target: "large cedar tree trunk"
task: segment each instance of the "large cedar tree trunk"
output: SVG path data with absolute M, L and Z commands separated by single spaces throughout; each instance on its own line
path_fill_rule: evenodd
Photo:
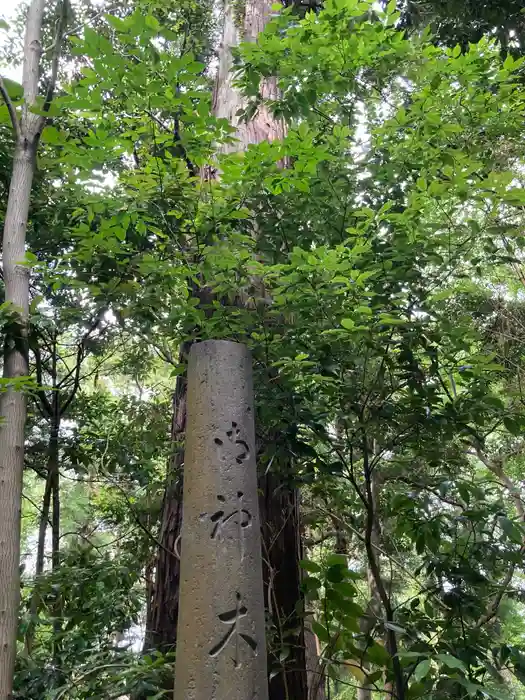
M 280 479 L 278 472 L 270 471 L 259 480 L 263 549 L 263 565 L 266 605 L 271 614 L 273 628 L 277 634 L 276 642 L 291 647 L 290 656 L 283 663 L 279 659 L 279 653 L 269 656 L 270 669 L 281 669 L 270 681 L 270 700 L 307 700 L 305 643 L 302 620 L 297 614 L 297 604 L 301 599 L 301 581 L 299 563 L 301 556 L 301 541 L 299 519 L 299 495 L 297 489 L 291 488 Z M 239 28 L 239 18 L 236 14 L 237 5 L 231 1 L 226 3 L 218 74 L 214 97 L 214 110 L 217 117 L 224 118 L 237 127 L 237 137 L 242 148 L 265 141 L 282 140 L 286 131 L 284 122 L 275 119 L 263 106 L 248 123 L 239 123 L 237 114 L 243 105 L 239 93 L 233 88 L 231 75 L 232 59 L 231 49 L 239 43 L 240 33 L 245 41 L 255 41 L 269 19 L 273 0 L 247 0 L 245 6 L 244 26 Z M 260 86 L 263 98 L 277 97 L 276 80 L 268 79 Z M 301 630 L 298 634 L 290 635 L 290 630 Z
M 296 606 L 301 597 L 299 560 L 301 556 L 298 497 L 297 491 L 280 483 L 278 474 L 269 472 L 260 482 L 266 598 L 267 606 L 272 612 L 274 627 L 284 635 L 288 629 L 301 629 L 302 625 L 297 615 Z M 179 445 L 169 473 L 164 503 L 159 551 L 156 566 L 156 574 L 146 634 L 146 648 L 155 648 L 165 651 L 174 649 L 176 641 L 180 568 L 176 550 L 182 519 L 182 469 L 184 460 L 182 443 L 185 428 L 186 394 L 185 378 L 181 377 L 177 383 L 174 405 L 174 440 Z M 214 112 L 217 117 L 224 118 L 237 127 L 238 148 L 242 149 L 251 144 L 283 138 L 285 131 L 284 124 L 276 120 L 263 108 L 248 124 L 238 124 L 237 113 L 242 105 L 238 92 L 233 88 L 230 70 L 232 66 L 231 48 L 238 45 L 239 39 L 254 40 L 265 25 L 269 17 L 272 0 L 247 0 L 245 7 L 244 25 L 239 27 L 238 4 L 227 0 L 224 7 L 223 36 L 220 49 L 218 73 L 214 96 Z M 302 633 L 292 640 L 292 654 L 284 665 L 272 658 L 283 670 L 270 683 L 270 700 L 307 700 L 304 637 Z M 269 80 L 262 87 L 263 96 L 268 97 L 276 93 L 275 81 Z

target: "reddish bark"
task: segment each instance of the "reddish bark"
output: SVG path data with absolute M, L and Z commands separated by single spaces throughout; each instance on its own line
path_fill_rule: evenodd
M 299 561 L 301 556 L 298 491 L 283 484 L 276 473 L 269 473 L 260 481 L 265 589 L 267 605 L 272 614 L 274 626 L 292 649 L 291 655 L 283 665 L 277 657 L 269 660 L 283 669 L 270 682 L 270 700 L 307 700 L 304 635 L 302 631 L 302 619 L 298 616 L 296 607 L 301 598 Z M 146 647 L 167 651 L 175 647 L 180 575 L 179 563 L 174 554 L 182 520 L 182 476 L 186 397 L 185 379 L 179 377 L 174 404 L 173 440 L 178 449 L 172 462 L 165 495 L 159 553 L 156 566 L 156 581 L 149 610 Z M 252 144 L 284 138 L 285 123 L 274 119 L 263 106 L 248 124 L 239 124 L 237 114 L 243 105 L 240 96 L 233 86 L 231 74 L 232 63 L 231 48 L 239 44 L 239 28 L 233 2 L 226 1 L 225 6 L 223 32 L 213 104 L 214 115 L 226 119 L 237 128 L 238 143 L 228 150 L 241 150 Z M 254 40 L 268 21 L 273 0 L 246 0 L 243 40 Z M 276 81 L 269 79 L 261 87 L 263 96 L 269 98 L 277 95 Z M 286 636 L 290 630 L 301 630 L 292 637 Z M 183 353 L 190 351 L 188 344 Z

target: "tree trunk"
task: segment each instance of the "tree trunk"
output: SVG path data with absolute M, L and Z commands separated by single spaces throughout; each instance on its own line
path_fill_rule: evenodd
M 269 682 L 269 700 L 306 700 L 307 694 L 305 643 L 302 617 L 297 614 L 297 604 L 301 599 L 301 582 L 299 562 L 301 558 L 301 540 L 299 522 L 299 494 L 297 489 L 288 487 L 279 477 L 279 473 L 270 471 L 259 480 L 263 548 L 263 568 L 266 602 L 279 643 L 290 648 L 290 655 L 283 662 L 279 660 L 279 652 L 269 659 L 269 667 L 281 671 Z M 236 128 L 241 149 L 246 149 L 250 145 L 284 138 L 286 131 L 284 122 L 275 119 L 263 105 L 248 123 L 239 123 L 237 113 L 243 106 L 239 93 L 234 89 L 230 70 L 232 65 L 231 49 L 239 43 L 239 35 L 246 41 L 255 41 L 269 19 L 273 0 L 246 0 L 244 18 L 237 15 L 237 3 L 230 1 L 226 2 L 218 75 L 214 93 L 214 107 L 216 116 L 228 119 Z M 278 92 L 275 79 L 265 79 L 260 88 L 263 98 L 276 97 Z M 291 630 L 299 630 L 299 634 L 293 634 Z
M 53 574 L 58 571 L 60 564 L 60 518 L 59 463 L 59 443 L 58 439 L 59 431 L 58 395 L 56 395 L 56 403 L 54 400 L 55 412 L 51 428 L 50 451 L 50 461 L 49 465 L 52 482 L 52 555 L 51 557 Z M 52 612 L 53 616 L 53 659 L 57 662 L 61 649 L 61 645 L 60 634 L 62 626 L 61 622 L 62 614 L 61 590 L 57 588 Z
M 183 448 L 186 414 L 186 377 L 178 378 L 174 402 L 173 441 L 179 446 L 170 466 L 164 501 L 159 549 L 156 566 L 156 581 L 148 617 L 145 648 L 155 648 L 165 652 L 173 650 L 176 642 L 180 565 L 175 552 L 182 522 Z M 301 627 L 301 621 L 297 616 L 296 605 L 300 597 L 300 572 L 298 564 L 300 552 L 298 493 L 283 486 L 276 475 L 268 474 L 262 481 L 261 521 L 263 525 L 263 553 L 266 563 L 265 569 L 266 599 L 275 615 L 276 627 L 283 632 L 287 629 Z M 254 40 L 267 22 L 272 4 L 269 0 L 247 0 L 244 10 L 244 18 L 239 15 L 238 3 L 226 0 L 224 10 L 223 34 L 219 56 L 219 63 L 213 102 L 214 116 L 226 119 L 237 128 L 237 137 L 240 143 L 230 146 L 228 150 L 242 150 L 250 144 L 284 137 L 284 123 L 275 120 L 263 108 L 249 124 L 240 124 L 237 115 L 242 103 L 239 93 L 234 89 L 231 75 L 232 61 L 231 49 L 239 44 L 239 39 Z M 302 633 L 293 641 L 291 658 L 285 664 L 285 673 L 281 673 L 271 682 L 269 700 L 307 700 L 304 640 Z M 275 80 L 269 80 L 262 86 L 263 94 L 268 97 L 276 92 Z M 182 351 L 183 356 L 189 352 L 189 343 Z
M 11 117 L 16 142 L 11 181 L 3 234 L 3 272 L 5 287 L 5 300 L 10 306 L 12 319 L 6 335 L 3 375 L 4 379 L 14 380 L 2 397 L 0 409 L 1 426 L 0 433 L 0 570 L 2 577 L 0 584 L 0 700 L 10 700 L 15 659 L 20 593 L 20 525 L 22 482 L 24 462 L 24 434 L 27 408 L 25 394 L 16 381 L 28 374 L 27 326 L 29 302 L 29 269 L 24 265 L 26 233 L 36 153 L 40 132 L 44 123 L 41 117 L 30 112 L 37 98 L 41 49 L 40 37 L 45 0 L 33 0 L 29 8 L 25 35 L 23 77 L 24 104 L 20 123 L 2 81 L 1 91 Z
M 232 144 L 226 150 L 233 151 L 246 149 L 249 145 L 268 141 L 281 140 L 286 132 L 284 121 L 275 119 L 263 105 L 248 123 L 240 122 L 237 114 L 243 107 L 241 95 L 234 87 L 231 70 L 233 66 L 232 49 L 239 45 L 240 41 L 255 41 L 258 35 L 264 28 L 270 16 L 272 0 L 246 0 L 244 7 L 244 18 L 238 14 L 239 4 L 231 0 L 226 0 L 224 7 L 224 15 L 222 39 L 220 47 L 219 62 L 213 100 L 213 110 L 216 117 L 225 119 L 236 128 L 236 138 L 239 143 Z M 277 97 L 278 91 L 275 78 L 268 78 L 261 84 L 261 95 L 266 99 Z
M 35 579 L 42 575 L 44 568 L 45 550 L 47 526 L 50 521 L 50 512 L 53 476 L 48 464 L 45 488 L 42 503 L 42 507 L 40 515 L 39 528 L 39 533 L 37 547 L 37 553 L 35 569 Z
M 326 700 L 326 679 L 323 665 L 320 659 L 320 654 L 319 641 L 312 629 L 310 621 L 306 620 L 304 626 L 305 648 L 305 655 L 307 675 L 308 700 Z
M 367 577 L 369 597 L 369 602 L 367 607 L 366 614 L 360 625 L 362 633 L 373 637 L 373 630 L 378 624 L 382 622 L 382 609 L 381 602 L 373 574 L 370 567 L 367 567 Z M 359 687 L 357 694 L 357 700 L 372 700 L 372 692 L 373 686 L 368 686 Z M 379 534 L 376 528 L 374 528 L 372 541 L 375 546 L 379 541 Z
M 44 570 L 45 550 L 47 526 L 50 521 L 51 501 L 54 491 L 55 481 L 59 464 L 58 441 L 59 427 L 54 420 L 51 429 L 48 450 L 47 473 L 40 518 L 34 581 L 34 588 L 32 593 L 30 609 L 30 621 L 26 635 L 26 652 L 29 656 L 32 651 L 36 619 L 39 608 L 38 580 L 42 575 Z M 53 568 L 55 568 L 55 559 L 54 550 L 56 545 L 53 531 Z M 53 520 L 51 524 L 54 532 L 55 514 L 55 509 L 53 505 Z
M 173 402 L 173 411 L 171 437 L 174 451 L 168 466 L 167 482 L 163 505 L 161 530 L 159 539 L 161 546 L 158 550 L 156 563 L 155 582 L 149 603 L 144 650 L 156 649 L 164 653 L 174 651 L 176 640 L 180 575 L 180 563 L 177 550 L 182 521 L 182 503 L 184 448 L 184 439 L 186 423 L 186 410 L 187 388 L 185 375 L 180 375 L 177 379 Z M 181 350 L 179 359 L 182 363 L 190 347 L 190 343 L 185 343 Z
M 59 476 L 58 425 L 52 426 L 51 445 L 52 450 L 50 458 L 50 466 L 52 478 L 52 503 L 53 507 L 52 516 L 52 569 L 54 573 L 58 569 L 60 562 L 60 505 Z
M 265 587 L 266 602 L 277 637 L 278 648 L 275 654 L 270 654 L 269 667 L 273 670 L 281 670 L 270 681 L 270 700 L 307 700 L 307 687 L 304 632 L 302 617 L 298 615 L 297 604 L 301 599 L 301 579 L 299 563 L 301 556 L 301 544 L 299 522 L 299 498 L 298 490 L 283 485 L 278 473 L 270 472 L 260 479 L 259 488 L 261 493 L 260 506 L 263 540 L 263 571 Z M 290 654 L 282 663 L 279 658 L 280 648 L 287 646 L 290 650 Z
M 394 682 L 388 681 L 383 688 L 388 697 L 404 700 L 405 696 L 405 682 L 397 651 L 397 638 L 393 629 L 386 626 L 385 622 L 393 622 L 394 616 L 390 595 L 382 575 L 379 548 L 381 541 L 381 523 L 379 517 L 379 502 L 381 490 L 384 485 L 384 478 L 376 465 L 375 470 L 370 469 L 368 446 L 366 438 L 363 442 L 364 470 L 367 505 L 365 542 L 367 558 L 367 575 L 370 598 L 366 615 L 362 622 L 362 630 L 373 638 L 374 628 L 379 624 L 383 629 L 385 645 L 392 659 Z M 358 700 L 372 700 L 372 688 L 364 687 L 358 690 Z M 375 454 L 375 441 L 373 451 Z
M 15 652 L 19 605 L 20 525 L 22 482 L 24 462 L 24 433 L 26 417 L 26 395 L 13 383 L 1 398 L 0 461 L 0 570 L 2 577 L 0 584 L 0 700 L 7 700 L 10 696 Z M 5 293 L 17 320 L 11 324 L 11 333 L 6 337 L 3 378 L 15 380 L 28 374 L 27 350 L 28 282 L 28 269 L 18 264 L 25 259 L 25 236 L 34 162 L 32 149 L 17 144 L 3 239 Z

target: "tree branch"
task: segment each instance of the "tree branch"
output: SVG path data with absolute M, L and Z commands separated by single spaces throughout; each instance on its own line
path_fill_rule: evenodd
M 33 352 L 35 358 L 37 385 L 38 385 L 37 394 L 44 410 L 48 416 L 53 416 L 53 411 L 50 403 L 43 388 L 42 382 L 43 378 L 42 374 L 42 360 L 39 346 L 38 345 L 38 340 L 33 343 L 31 343 Z
M 62 404 L 61 411 L 61 415 L 65 415 L 66 411 L 73 400 L 80 386 L 81 379 L 80 374 L 82 364 L 89 352 L 86 351 L 86 342 L 94 331 L 98 329 L 103 319 L 104 315 L 107 310 L 107 306 L 102 306 L 97 312 L 93 321 L 86 332 L 81 339 L 77 348 L 77 353 L 76 364 L 74 368 L 58 385 L 59 388 L 64 385 L 67 379 L 74 373 L 73 385 L 69 395 Z
M 21 130 L 19 121 L 16 112 L 14 105 L 9 95 L 2 76 L 0 74 L 0 93 L 6 105 L 9 115 L 13 129 L 16 141 L 19 141 L 21 137 Z
M 377 592 L 381 601 L 386 621 L 386 636 L 387 646 L 391 659 L 397 700 L 405 700 L 405 683 L 398 653 L 397 637 L 395 631 L 387 625 L 394 622 L 394 615 L 390 599 L 383 581 L 373 544 L 373 534 L 376 523 L 375 500 L 372 484 L 372 475 L 370 466 L 367 436 L 363 430 L 363 470 L 365 481 L 367 502 L 366 513 L 365 547 L 369 566 Z
M 76 363 L 74 372 L 74 376 L 73 385 L 70 393 L 67 399 L 63 403 L 61 409 L 60 415 L 63 416 L 66 412 L 74 398 L 79 388 L 80 384 L 80 373 L 83 361 L 85 357 L 84 352 L 84 345 L 83 340 L 78 346 Z
M 503 486 L 508 490 L 513 500 L 519 517 L 522 523 L 525 524 L 525 506 L 520 491 L 509 476 L 505 472 L 503 467 L 504 459 L 501 457 L 495 459 L 491 459 L 484 453 L 479 445 L 474 445 L 475 451 L 478 458 L 498 479 Z
M 49 111 L 56 85 L 58 74 L 59 59 L 61 54 L 63 41 L 65 36 L 64 29 L 67 23 L 68 5 L 69 0 L 61 0 L 60 7 L 60 11 L 55 41 L 53 51 L 53 56 L 51 66 L 51 75 L 48 84 L 43 107 L 44 113 Z
M 507 591 L 513 577 L 516 565 L 514 562 L 510 566 L 498 592 L 489 606 L 487 611 L 477 622 L 475 626 L 477 630 L 492 620 L 497 614 L 503 597 Z M 522 546 L 520 551 L 522 554 L 525 550 L 525 547 Z
M 61 43 L 66 37 L 72 36 L 76 34 L 87 26 L 88 27 L 100 17 L 105 14 L 111 14 L 118 6 L 103 7 L 100 11 L 95 13 L 88 21 L 82 23 L 75 26 L 67 32 L 64 32 L 60 39 Z M 46 54 L 50 51 L 56 48 L 57 41 L 57 37 L 55 37 L 55 40 L 49 45 L 43 49 L 43 53 Z
M 497 477 L 499 481 L 509 492 L 514 503 L 517 513 L 522 524 L 525 524 L 525 507 L 520 491 L 509 476 L 504 472 L 504 457 L 500 456 L 494 459 L 489 458 L 483 451 L 481 445 L 474 445 L 475 453 L 479 460 Z M 511 583 L 514 574 L 516 563 L 511 563 L 498 592 L 488 607 L 487 611 L 478 621 L 475 626 L 477 630 L 492 620 L 498 613 L 501 602 Z M 521 544 L 520 554 L 525 553 L 525 544 Z
M 22 80 L 24 99 L 22 107 L 21 128 L 24 137 L 36 145 L 41 128 L 42 118 L 32 111 L 37 101 L 39 89 L 40 65 L 42 50 L 41 44 L 42 24 L 46 0 L 32 0 L 29 6 L 24 44 L 24 55 Z
M 31 498 L 24 493 L 22 493 L 22 498 L 29 502 L 38 512 L 41 516 L 42 514 L 42 508 L 35 503 Z M 47 523 L 51 526 L 52 525 L 51 521 L 48 516 L 46 519 Z

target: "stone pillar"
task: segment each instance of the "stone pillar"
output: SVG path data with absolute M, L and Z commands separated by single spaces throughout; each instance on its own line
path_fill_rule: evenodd
M 268 700 L 261 550 L 255 454 L 254 416 L 250 352 L 244 345 L 226 341 L 206 341 L 194 345 L 190 353 L 188 371 L 188 399 L 184 475 L 183 518 L 181 544 L 181 579 L 175 677 L 174 700 Z

